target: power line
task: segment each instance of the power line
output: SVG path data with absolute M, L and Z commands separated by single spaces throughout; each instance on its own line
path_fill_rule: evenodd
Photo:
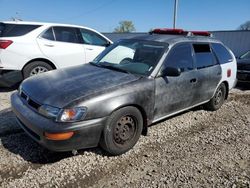
M 110 5 L 111 4 L 115 1 L 118 1 L 116 0 L 111 0 L 107 2 L 91 10 L 84 12 L 83 13 L 78 15 L 79 16 L 75 16 L 68 19 L 76 19 L 81 17 L 87 14 L 89 14 L 94 12 L 100 9 Z

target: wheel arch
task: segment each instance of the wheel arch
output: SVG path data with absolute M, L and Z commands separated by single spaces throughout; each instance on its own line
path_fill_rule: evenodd
M 224 84 L 226 87 L 226 92 L 225 99 L 228 99 L 229 91 L 229 83 L 226 81 L 221 82 L 219 85 Z
M 43 58 L 37 58 L 33 59 L 28 62 L 23 66 L 22 71 L 23 73 L 23 71 L 27 65 L 28 65 L 36 61 L 41 61 L 46 63 L 50 65 L 53 69 L 57 69 L 57 68 L 54 63 L 53 64 L 50 60 Z
M 142 135 L 146 136 L 148 131 L 148 119 L 147 114 L 144 108 L 141 106 L 137 104 L 125 104 L 123 105 L 122 105 L 114 109 L 111 113 L 111 114 L 116 111 L 125 107 L 133 107 L 137 108 L 140 112 L 142 116 L 143 120 L 143 126 Z

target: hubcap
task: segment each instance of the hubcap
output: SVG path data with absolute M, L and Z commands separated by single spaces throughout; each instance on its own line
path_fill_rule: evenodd
M 136 129 L 136 123 L 134 119 L 130 116 L 124 116 L 120 118 L 116 124 L 116 126 L 114 128 L 114 140 L 117 144 L 122 145 L 126 144 L 128 142 L 134 137 Z
M 30 73 L 30 76 L 36 75 L 42 73 L 49 71 L 48 70 L 48 69 L 42 66 L 38 66 L 34 68 L 33 68 Z

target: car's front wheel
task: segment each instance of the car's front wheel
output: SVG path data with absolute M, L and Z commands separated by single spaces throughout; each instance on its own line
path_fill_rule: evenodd
M 28 77 L 43 73 L 49 71 L 53 69 L 52 66 L 47 63 L 46 63 L 42 61 L 35 61 L 31 63 L 24 67 L 23 72 L 24 79 L 28 78 Z
M 102 137 L 100 141 L 100 144 L 103 149 L 112 155 L 119 155 L 124 153 L 131 149 L 137 142 L 142 132 L 143 126 L 143 119 L 141 113 L 137 108 L 133 107 L 124 107 L 112 113 L 107 122 L 104 129 Z
M 220 84 L 215 93 L 212 99 L 206 104 L 205 103 L 205 108 L 208 110 L 213 111 L 218 110 L 223 104 L 225 100 L 226 96 L 226 87 L 224 83 L 223 83 L 221 84 Z

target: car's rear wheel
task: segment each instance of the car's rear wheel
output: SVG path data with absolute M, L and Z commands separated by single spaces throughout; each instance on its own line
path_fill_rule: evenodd
M 47 63 L 46 63 L 42 61 L 35 61 L 31 63 L 24 67 L 26 68 L 23 69 L 23 73 L 24 79 L 28 78 L 28 77 L 43 73 L 49 71 L 53 69 L 52 66 Z
M 225 100 L 226 96 L 226 87 L 224 83 L 222 83 L 217 89 L 212 99 L 206 104 L 205 103 L 205 108 L 208 110 L 213 111 L 218 110 L 223 104 Z
M 112 114 L 109 118 L 105 126 L 102 137 L 100 141 L 100 144 L 102 148 L 110 154 L 113 155 L 119 155 L 124 153 L 132 148 L 137 142 L 142 132 L 143 124 L 143 120 L 142 116 L 140 112 L 137 108 L 133 107 L 124 107 L 112 113 Z

